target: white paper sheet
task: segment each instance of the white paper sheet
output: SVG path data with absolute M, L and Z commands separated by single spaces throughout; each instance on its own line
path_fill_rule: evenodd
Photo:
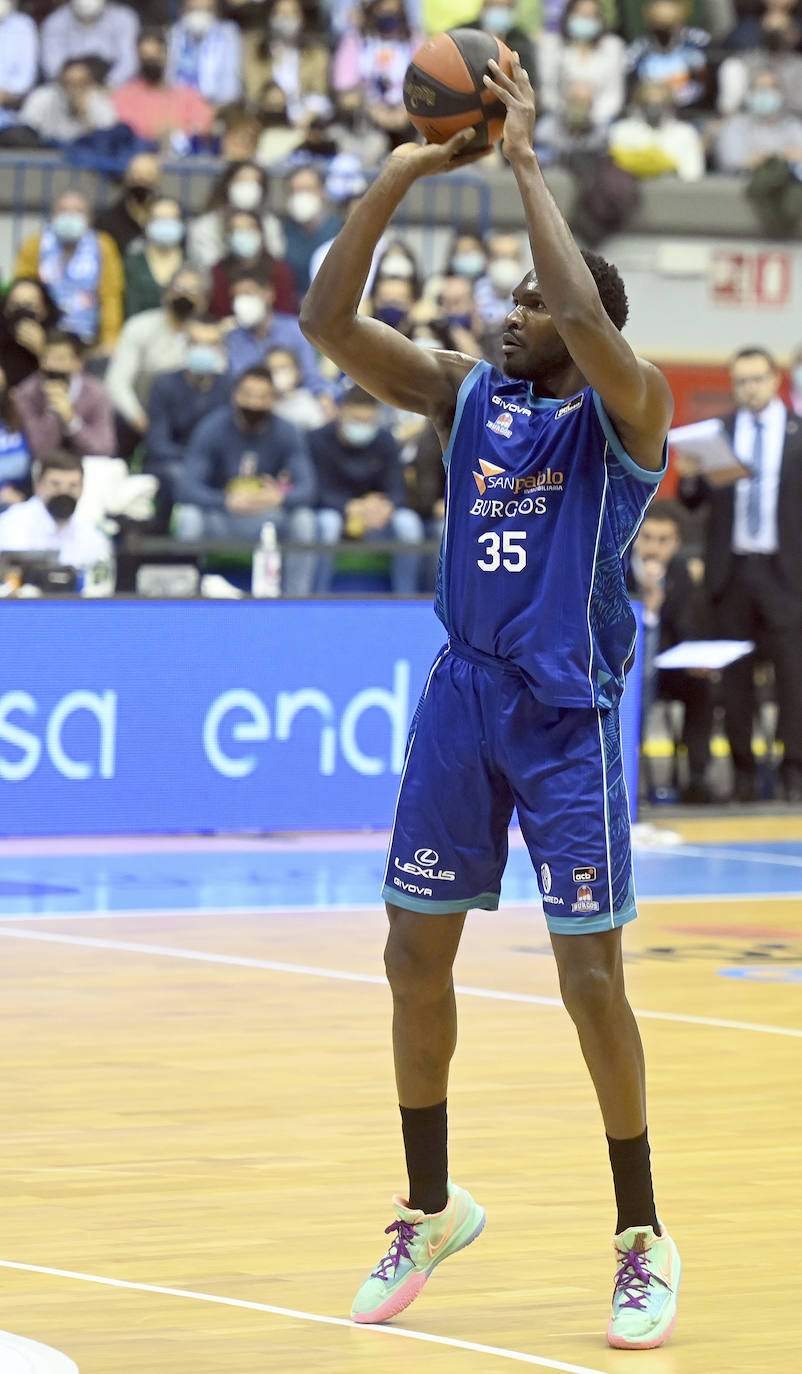
M 753 651 L 755 646 L 753 641 L 714 640 L 699 640 L 697 641 L 684 641 L 658 654 L 654 661 L 656 667 L 667 669 L 704 669 L 713 670 L 720 669 Z
M 671 429 L 668 436 L 669 444 L 697 460 L 701 474 L 740 468 L 746 473 L 748 469 L 735 454 L 720 419 L 711 419 Z

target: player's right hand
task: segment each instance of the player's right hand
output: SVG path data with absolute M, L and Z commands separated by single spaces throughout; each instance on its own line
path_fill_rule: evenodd
M 447 172 L 465 165 L 489 154 L 493 148 L 484 148 L 474 154 L 470 153 L 470 145 L 476 135 L 475 127 L 469 127 L 459 131 L 443 144 L 428 143 L 420 144 L 412 142 L 402 144 L 395 148 L 389 158 L 389 163 L 400 162 L 417 177 Z

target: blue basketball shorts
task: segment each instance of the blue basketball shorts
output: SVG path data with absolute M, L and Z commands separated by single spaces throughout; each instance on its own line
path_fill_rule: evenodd
M 622 925 L 636 917 L 632 870 L 628 800 L 624 778 L 617 709 L 563 709 L 539 702 L 516 669 L 449 644 L 435 661 L 412 724 L 388 856 L 382 896 L 391 904 L 421 912 L 446 913 L 474 908 L 497 909 L 508 852 L 508 830 L 514 808 L 537 875 L 548 929 L 556 933 L 596 932 Z

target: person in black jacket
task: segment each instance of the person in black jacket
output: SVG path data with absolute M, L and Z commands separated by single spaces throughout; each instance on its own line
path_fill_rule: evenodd
M 413 547 L 421 542 L 425 534 L 420 516 L 405 506 L 405 487 L 398 446 L 390 430 L 381 426 L 378 402 L 364 390 L 354 385 L 344 395 L 338 418 L 309 434 L 308 442 L 318 481 L 318 527 L 320 541 L 334 545 L 340 538 L 396 540 Z M 415 551 L 396 554 L 391 561 L 391 589 L 398 594 L 412 594 L 418 590 L 420 555 Z M 321 558 L 317 576 L 318 590 L 327 590 L 331 582 L 333 559 Z
M 689 509 L 708 504 L 705 564 L 713 634 L 721 638 L 755 641 L 759 658 L 773 664 L 776 701 L 779 709 L 778 734 L 784 745 L 782 776 L 786 800 L 802 802 L 802 538 L 799 531 L 802 508 L 802 425 L 779 397 L 781 375 L 772 354 L 758 346 L 742 349 L 732 361 L 730 373 L 736 409 L 722 420 L 740 466 L 726 485 L 714 486 L 700 477 L 691 458 L 680 459 L 680 498 Z M 754 655 L 747 655 L 723 672 L 722 684 L 726 724 L 735 771 L 735 800 L 758 800 L 757 774 L 751 744 L 755 706 Z
M 59 320 L 60 312 L 47 287 L 36 278 L 18 277 L 9 285 L 0 310 L 0 357 L 8 387 L 13 388 L 39 370 L 40 359 L 45 347 L 47 333 Z
M 703 672 L 655 669 L 654 660 L 659 653 L 677 644 L 703 636 L 703 610 L 698 587 L 691 575 L 682 548 L 683 541 L 684 513 L 676 502 L 664 499 L 655 501 L 648 509 L 633 549 L 627 579 L 631 596 L 643 604 L 643 676 L 642 721 L 645 726 L 650 707 L 655 700 L 683 702 L 684 714 L 681 742 L 687 751 L 689 779 L 680 796 L 685 803 L 703 803 L 712 800 L 706 775 L 710 759 L 710 741 L 713 719 L 713 697 L 710 678 Z

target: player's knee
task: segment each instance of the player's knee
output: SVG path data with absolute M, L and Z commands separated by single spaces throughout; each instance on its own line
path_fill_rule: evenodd
M 446 952 L 440 953 L 432 948 L 429 942 L 416 937 L 415 927 L 404 928 L 397 924 L 391 927 L 384 953 L 385 971 L 394 997 L 423 1003 L 435 1001 L 450 988 L 452 957 Z
M 595 1024 L 608 1018 L 617 1008 L 620 999 L 624 996 L 623 983 L 618 969 L 600 961 L 578 961 L 560 969 L 560 984 L 562 999 L 567 1011 L 576 1024 Z

